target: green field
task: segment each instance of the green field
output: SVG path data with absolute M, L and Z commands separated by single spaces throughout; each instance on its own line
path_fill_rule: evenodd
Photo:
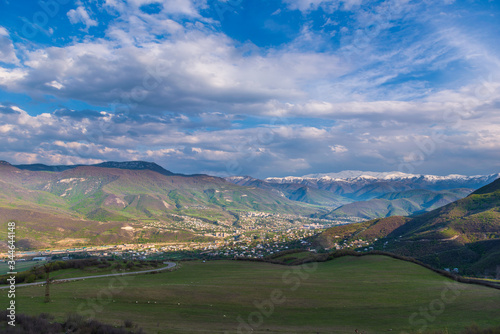
M 35 266 L 40 265 L 46 263 L 46 261 L 16 261 L 15 268 L 16 272 L 19 272 L 29 270 Z M 0 264 L 0 275 L 3 275 L 10 271 L 9 267 L 8 262 L 3 262 L 1 263 Z
M 150 270 L 159 269 L 166 266 L 160 263 L 152 263 L 144 261 L 126 261 L 118 260 L 100 261 L 98 259 L 96 264 L 87 264 L 83 267 L 76 268 L 72 267 L 68 268 L 61 268 L 59 264 L 64 264 L 63 260 L 51 263 L 56 266 L 56 270 L 52 269 L 50 275 L 50 279 L 57 280 L 79 277 L 103 275 L 118 273 L 136 272 Z M 47 279 L 43 270 L 37 271 L 30 270 L 35 266 L 40 266 L 47 261 L 25 261 L 20 266 L 16 264 L 17 278 L 21 278 L 24 274 L 24 280 L 17 280 L 18 284 L 38 282 L 43 282 Z M 7 284 L 6 281 L 11 275 L 0 275 L 0 287 Z M 0 270 L 8 271 L 8 267 L 6 263 L 2 263 L 3 267 L 0 265 Z M 26 278 L 32 276 L 31 281 Z M 77 262 L 86 260 L 74 260 Z
M 327 262 L 296 267 L 290 267 L 258 262 L 229 261 L 183 262 L 177 271 L 118 278 L 93 279 L 52 285 L 52 303 L 43 303 L 44 286 L 18 287 L 16 298 L 18 313 L 36 314 L 47 312 L 61 319 L 69 312 L 79 312 L 107 323 L 122 324 L 125 319 L 133 320 L 148 333 L 260 333 L 353 333 L 357 329 L 365 333 L 400 332 L 416 333 L 419 329 L 434 330 L 447 329 L 449 333 L 457 333 L 474 322 L 482 327 L 500 326 L 500 290 L 474 285 L 459 284 L 415 264 L 383 256 L 345 257 Z M 5 292 L 0 298 L 2 305 L 7 305 L 8 300 Z

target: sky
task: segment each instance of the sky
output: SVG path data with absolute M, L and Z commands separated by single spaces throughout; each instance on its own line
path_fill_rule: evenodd
M 344 170 L 393 171 L 442 175 L 453 174 L 477 175 L 500 172 L 500 2 L 489 0 L 393 0 L 379 1 L 357 0 L 34 0 L 26 1 L 0 0 L 0 159 L 13 163 L 88 164 L 110 161 L 142 160 L 155 162 L 169 170 L 180 173 L 205 173 L 218 176 L 249 175 L 259 178 L 337 172 Z

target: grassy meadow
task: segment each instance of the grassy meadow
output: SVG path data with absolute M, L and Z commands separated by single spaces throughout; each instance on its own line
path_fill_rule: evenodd
M 24 271 L 29 270 L 35 266 L 47 263 L 47 261 L 16 261 L 16 263 L 15 268 L 16 272 L 20 272 Z M 8 272 L 10 272 L 8 261 L 4 262 L 0 262 L 0 275 L 4 275 Z
M 500 290 L 480 286 L 457 283 L 417 265 L 383 256 L 345 257 L 322 263 L 293 267 L 257 262 L 232 261 L 182 262 L 176 271 L 117 278 L 100 278 L 51 285 L 52 303 L 44 303 L 44 286 L 18 287 L 16 294 L 17 312 L 35 315 L 45 312 L 55 315 L 57 321 L 72 311 L 112 324 L 122 325 L 124 320 L 132 320 L 148 333 L 352 333 L 356 330 L 365 333 L 398 332 L 415 333 L 419 330 L 446 330 L 450 333 L 457 333 L 473 323 L 486 328 L 500 325 Z M 7 294 L 3 293 L 0 298 L 2 306 L 8 304 Z

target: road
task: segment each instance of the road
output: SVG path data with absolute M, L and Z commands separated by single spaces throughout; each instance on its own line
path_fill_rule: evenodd
M 160 268 L 142 271 L 130 272 L 119 273 L 100 275 L 80 277 L 53 280 L 51 283 L 71 281 L 86 279 L 99 278 L 107 277 L 120 276 L 136 274 L 140 274 L 158 271 L 166 270 L 175 267 L 177 264 L 173 262 L 163 262 L 168 266 Z M 14 286 L 18 287 L 29 286 L 40 285 L 45 284 L 45 280 L 41 282 L 31 283 L 17 284 Z M 0 286 L 0 289 L 6 289 L 10 287 L 10 285 Z

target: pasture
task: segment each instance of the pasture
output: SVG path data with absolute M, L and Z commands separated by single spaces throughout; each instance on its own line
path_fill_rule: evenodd
M 410 333 L 422 330 L 447 330 L 454 334 L 474 323 L 482 327 L 500 326 L 500 290 L 474 285 L 457 283 L 415 264 L 379 255 L 360 257 L 345 257 L 326 262 L 293 267 L 257 262 L 233 261 L 182 262 L 176 271 L 117 278 L 100 278 L 51 285 L 51 303 L 44 303 L 44 286 L 19 287 L 16 293 L 16 312 L 34 315 L 45 312 L 55 315 L 57 320 L 72 312 L 94 317 L 101 321 L 117 325 L 128 319 L 136 323 L 148 333 L 353 333 L 357 330 L 364 333 L 401 332 Z M 1 294 L 0 303 L 6 306 L 8 302 L 6 294 Z

